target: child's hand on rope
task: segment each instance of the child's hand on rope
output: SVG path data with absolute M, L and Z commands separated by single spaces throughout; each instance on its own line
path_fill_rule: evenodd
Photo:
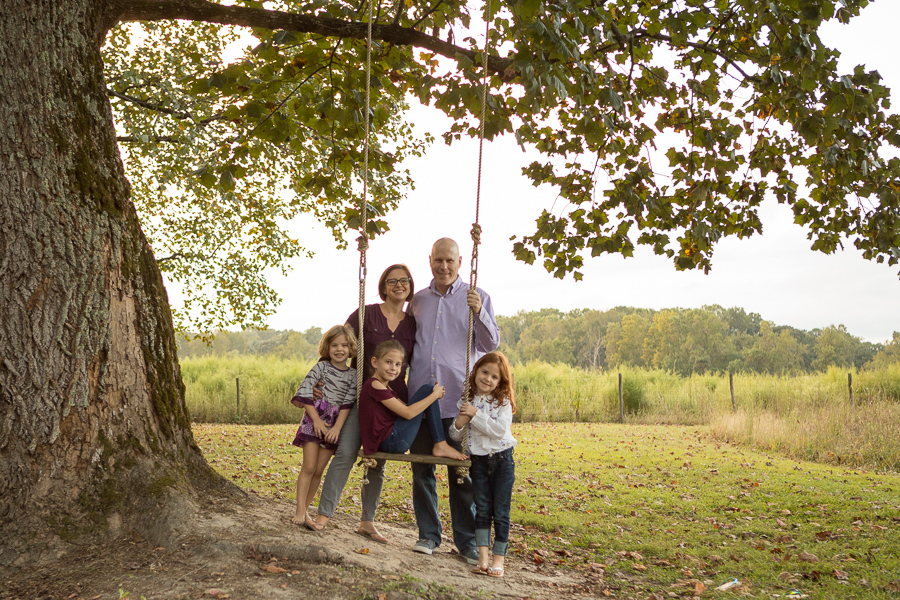
M 460 408 L 455 424 L 456 429 L 462 430 L 467 425 L 477 412 L 477 410 L 474 405 L 469 402 L 464 402 Z
M 459 412 L 460 416 L 463 416 L 469 419 L 474 418 L 477 412 L 477 408 L 470 402 L 466 402 L 460 407 Z

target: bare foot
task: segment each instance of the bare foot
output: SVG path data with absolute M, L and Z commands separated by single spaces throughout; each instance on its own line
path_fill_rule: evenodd
M 302 524 L 308 529 L 313 531 L 317 531 L 322 530 L 324 526 L 320 525 L 313 520 L 309 514 L 306 514 L 304 519 L 302 520 Z
M 445 442 L 439 442 L 433 445 L 432 455 L 438 457 L 443 457 L 458 460 L 468 460 L 467 456 L 459 452 Z
M 320 529 L 325 527 L 329 521 L 329 517 L 319 514 L 318 513 L 315 519 L 316 524 L 320 526 Z

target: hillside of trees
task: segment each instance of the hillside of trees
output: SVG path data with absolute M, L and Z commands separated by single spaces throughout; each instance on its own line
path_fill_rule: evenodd
M 714 305 L 696 309 L 672 309 L 654 310 L 620 306 L 609 310 L 578 309 L 566 312 L 555 309 L 517 312 L 514 316 L 497 316 L 502 338 L 501 348 L 513 362 L 541 361 L 564 364 L 589 370 L 608 369 L 625 366 L 659 369 L 682 375 L 712 372 L 800 373 L 825 370 L 830 365 L 850 368 L 875 367 L 900 362 L 900 332 L 896 332 L 888 344 L 873 344 L 853 335 L 841 324 L 808 331 L 766 321 L 757 313 L 748 313 L 742 308 L 724 308 Z M 179 343 L 179 354 L 182 358 L 209 355 L 225 356 L 238 354 L 269 355 L 307 360 L 315 358 L 322 328 L 313 327 L 303 331 L 251 330 L 239 332 L 218 332 L 210 346 L 198 339 Z

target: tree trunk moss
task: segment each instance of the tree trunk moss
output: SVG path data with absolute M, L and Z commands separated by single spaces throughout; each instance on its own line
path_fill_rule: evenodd
M 9 548 L 0 553 L 0 564 L 19 564 L 44 557 L 59 539 L 71 540 L 86 534 L 118 535 L 130 527 L 157 532 L 171 500 L 196 497 L 196 486 L 224 491 L 232 488 L 204 462 L 190 430 L 169 305 L 158 267 L 140 227 L 117 151 L 111 111 L 105 94 L 99 50 L 110 4 L 102 0 L 4 0 L 0 24 L 0 65 L 16 65 L 0 79 L 0 247 L 0 367 L 0 532 Z

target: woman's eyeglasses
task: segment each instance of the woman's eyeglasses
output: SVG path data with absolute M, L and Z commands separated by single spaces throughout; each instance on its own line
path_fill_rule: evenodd
M 404 286 L 408 286 L 410 282 L 410 278 L 404 277 L 405 278 L 391 279 L 386 279 L 385 284 L 390 287 L 393 287 L 399 285 Z

